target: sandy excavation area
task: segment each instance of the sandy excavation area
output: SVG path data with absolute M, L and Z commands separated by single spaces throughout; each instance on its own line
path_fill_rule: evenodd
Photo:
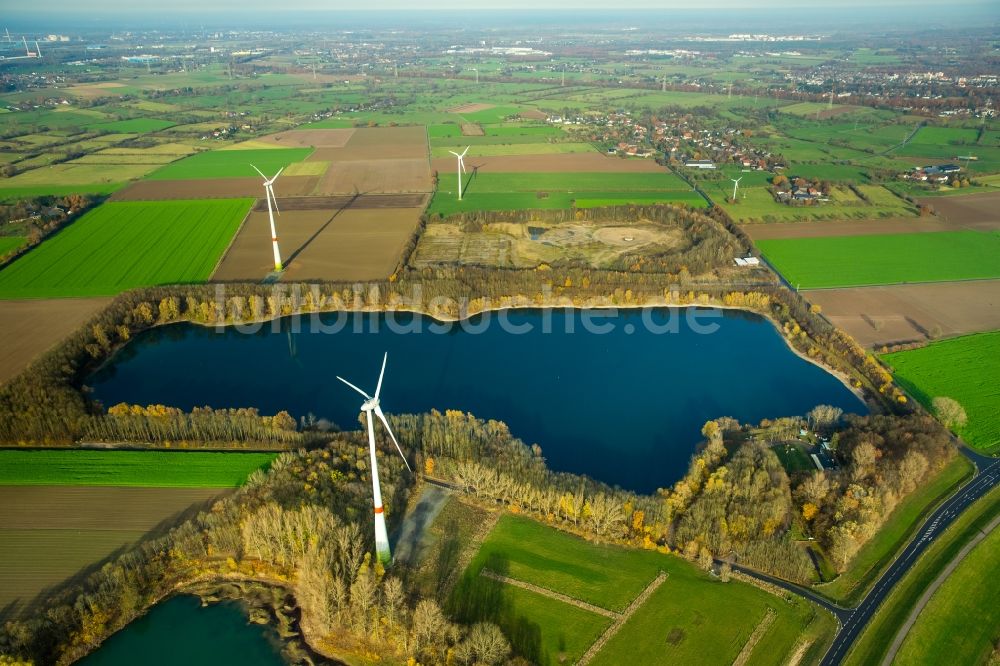
M 552 173 L 569 172 L 610 173 L 647 173 L 664 172 L 664 168 L 656 164 L 653 160 L 627 159 L 606 156 L 595 152 L 565 154 L 467 157 L 465 161 L 468 170 L 477 169 L 483 173 L 510 173 L 533 172 Z M 455 158 L 435 158 L 431 162 L 431 168 L 440 172 L 453 172 L 455 168 Z
M 1000 280 L 980 280 L 974 281 L 814 290 L 802 291 L 808 300 L 821 306 L 824 314 L 832 323 L 848 332 L 861 344 L 867 347 L 946 336 L 1000 329 Z
M 349 206 L 351 207 L 304 210 L 288 210 L 278 219 L 279 241 L 285 266 L 282 281 L 345 281 L 383 279 L 389 276 L 396 267 L 403 249 L 417 227 L 422 207 L 388 208 Z M 274 270 L 267 212 L 255 211 L 250 214 L 213 277 L 213 281 L 258 281 Z
M 54 346 L 111 302 L 112 298 L 85 298 L 81 299 L 9 300 L 0 301 L 0 328 L 3 332 L 4 343 L 0 349 L 0 382 L 6 382 L 25 369 L 33 359 Z

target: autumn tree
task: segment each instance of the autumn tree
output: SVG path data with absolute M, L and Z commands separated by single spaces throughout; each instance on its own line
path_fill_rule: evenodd
M 943 397 L 935 397 L 932 401 L 932 408 L 934 413 L 941 422 L 948 428 L 953 430 L 965 426 L 968 420 L 967 414 L 961 404 L 952 398 Z

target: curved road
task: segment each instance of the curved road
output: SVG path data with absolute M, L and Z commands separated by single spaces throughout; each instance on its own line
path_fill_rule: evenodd
M 927 518 L 917 533 L 889 567 L 880 577 L 859 605 L 848 612 L 846 619 L 841 618 L 842 627 L 822 661 L 820 666 L 834 666 L 841 663 L 853 643 L 878 609 L 882 602 L 892 589 L 906 573 L 919 556 L 966 508 L 993 488 L 1000 480 L 1000 460 L 980 455 L 963 446 L 961 451 L 976 464 L 979 471 L 975 477 L 947 500 Z
M 896 584 L 900 581 L 922 552 L 970 505 L 1000 483 L 1000 460 L 976 453 L 962 445 L 959 450 L 977 466 L 977 474 L 930 515 L 921 526 L 919 530 L 891 564 L 876 581 L 864 599 L 855 608 L 844 608 L 809 589 L 753 570 L 733 565 L 733 569 L 760 579 L 807 598 L 834 614 L 841 627 L 821 662 L 821 666 L 836 666 L 841 663 L 852 645 Z

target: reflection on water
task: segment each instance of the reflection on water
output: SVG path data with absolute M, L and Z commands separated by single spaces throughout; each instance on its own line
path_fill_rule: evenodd
M 670 484 L 682 475 L 706 420 L 728 415 L 745 422 L 805 412 L 817 404 L 832 404 L 858 414 L 866 407 L 832 375 L 793 354 L 769 321 L 752 314 L 726 309 L 662 309 L 643 314 L 637 311 L 589 317 L 583 311 L 514 311 L 478 317 L 446 327 L 419 315 L 332 313 L 297 323 L 289 319 L 268 323 L 252 333 L 179 324 L 156 329 L 139 336 L 102 370 L 87 380 L 102 403 L 161 403 L 189 409 L 195 406 L 258 407 L 264 414 L 287 410 L 297 417 L 311 413 L 349 428 L 356 428 L 358 406 L 353 393 L 334 378 L 337 374 L 373 387 L 383 352 L 390 353 L 382 405 L 389 413 L 455 409 L 506 422 L 515 436 L 541 446 L 551 468 L 584 474 L 645 493 Z M 602 327 L 612 329 L 605 333 L 587 332 Z M 654 333 L 654 326 L 672 332 Z

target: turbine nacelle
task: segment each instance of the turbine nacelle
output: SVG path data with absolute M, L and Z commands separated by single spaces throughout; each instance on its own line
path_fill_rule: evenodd
M 381 370 L 374 396 L 371 396 L 363 390 L 341 377 L 337 376 L 337 379 L 344 383 L 365 398 L 361 410 L 366 414 L 366 418 L 370 420 L 373 413 L 380 420 L 392 440 L 408 471 L 412 471 L 391 428 L 383 411 L 380 406 L 379 398 L 383 379 L 387 361 L 387 353 L 385 353 Z M 370 443 L 374 446 L 374 442 Z

